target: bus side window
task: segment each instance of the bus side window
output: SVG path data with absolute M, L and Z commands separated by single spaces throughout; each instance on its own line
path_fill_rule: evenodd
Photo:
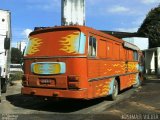
M 114 51 L 113 55 L 114 53 L 114 58 L 115 60 L 119 60 L 120 58 L 120 45 L 116 43 L 115 42 L 113 49 L 114 47 Z
M 90 57 L 95 57 L 97 52 L 96 53 L 97 49 L 97 42 L 95 37 L 91 36 L 89 38 L 89 53 L 88 53 Z
M 128 61 L 133 61 L 134 59 L 134 52 L 131 50 L 127 50 L 128 57 Z
M 113 43 L 108 41 L 107 44 L 107 58 L 113 58 Z
M 134 60 L 137 61 L 138 61 L 138 55 L 137 51 L 134 51 L 133 54 Z

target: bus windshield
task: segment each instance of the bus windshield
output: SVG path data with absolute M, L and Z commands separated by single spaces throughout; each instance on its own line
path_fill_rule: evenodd
M 27 45 L 24 56 L 30 57 L 34 57 L 51 56 L 67 56 L 71 55 L 71 56 L 75 55 L 84 54 L 85 52 L 85 48 L 86 38 L 85 34 L 77 30 L 67 30 L 63 31 L 55 31 L 51 32 L 41 33 L 34 35 L 30 36 L 28 45 Z

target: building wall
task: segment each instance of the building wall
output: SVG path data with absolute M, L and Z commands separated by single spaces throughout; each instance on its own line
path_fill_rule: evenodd
M 155 73 L 155 53 L 154 52 L 156 51 L 146 51 L 145 54 L 145 64 L 146 72 L 147 74 L 154 73 Z
M 149 49 L 144 51 L 145 55 L 145 68 L 146 74 L 157 74 L 155 75 L 160 76 L 160 47 L 156 48 Z
M 138 37 L 130 37 L 128 38 L 123 38 L 123 40 L 136 45 L 136 46 L 140 48 L 140 50 L 144 50 L 148 49 L 149 43 L 149 39 L 148 38 Z
M 160 76 L 160 48 L 158 48 L 157 51 L 157 57 L 158 61 L 157 59 L 158 63 L 158 68 L 157 73 L 158 71 L 158 76 Z

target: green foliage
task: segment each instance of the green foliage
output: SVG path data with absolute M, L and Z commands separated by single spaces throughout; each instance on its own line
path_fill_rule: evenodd
M 22 53 L 18 48 L 14 48 L 14 46 L 11 50 L 11 63 L 14 64 L 21 64 L 22 58 Z
M 11 74 L 10 75 L 10 80 L 12 81 L 21 80 L 22 78 L 23 72 L 15 72 Z
M 160 4 L 159 6 L 153 9 L 149 12 L 141 26 L 138 31 L 138 33 L 149 38 L 149 48 L 160 47 Z

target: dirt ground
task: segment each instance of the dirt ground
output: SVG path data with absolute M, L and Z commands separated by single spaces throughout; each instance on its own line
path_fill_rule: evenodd
M 45 120 L 43 119 L 52 120 L 73 120 L 71 119 L 78 120 L 117 120 L 121 119 L 128 120 L 140 120 L 138 119 L 147 120 L 160 120 L 160 80 L 152 79 L 154 80 L 146 80 L 142 86 L 136 89 L 132 88 L 126 90 L 122 92 L 121 93 L 116 101 L 111 101 L 106 98 L 102 98 L 88 101 L 62 100 L 64 101 L 45 101 L 39 98 L 35 98 L 21 95 L 20 92 L 21 84 L 19 80 L 14 86 L 10 86 L 6 94 L 3 94 L 2 98 L 2 102 L 0 105 L 0 115 L 1 113 L 0 119 L 5 120 L 7 118 L 15 120 Z
M 150 119 L 156 120 L 160 120 L 160 80 L 156 80 L 154 79 L 152 80 L 146 80 L 143 84 L 131 97 L 120 102 L 114 105 L 108 109 L 106 109 L 103 113 L 103 114 L 107 114 L 115 117 L 118 119 L 125 119 L 129 118 L 134 119 L 143 119 L 152 120 Z

